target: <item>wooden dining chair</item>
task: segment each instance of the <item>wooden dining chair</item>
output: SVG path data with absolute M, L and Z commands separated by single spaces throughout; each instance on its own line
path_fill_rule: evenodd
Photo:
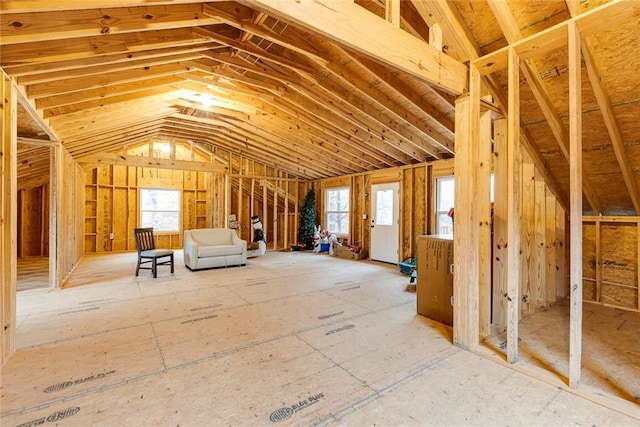
M 174 253 L 172 250 L 160 249 L 156 249 L 152 226 L 148 228 L 135 228 L 134 233 L 138 257 L 136 272 L 137 277 L 140 269 L 148 269 L 152 270 L 153 279 L 157 277 L 157 265 L 170 265 L 172 275 L 174 272 Z M 147 264 L 151 262 L 151 267 L 142 267 L 143 264 Z

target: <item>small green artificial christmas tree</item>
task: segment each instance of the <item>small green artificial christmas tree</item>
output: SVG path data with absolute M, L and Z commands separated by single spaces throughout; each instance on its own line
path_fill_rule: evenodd
M 313 249 L 313 242 L 315 231 L 316 220 L 315 201 L 315 194 L 313 189 L 309 189 L 303 202 L 300 213 L 300 220 L 298 234 L 298 243 L 303 244 L 306 249 Z

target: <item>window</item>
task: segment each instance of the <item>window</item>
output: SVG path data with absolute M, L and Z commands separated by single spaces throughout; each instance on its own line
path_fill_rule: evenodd
M 388 190 L 379 190 L 375 191 L 376 197 L 376 214 L 375 218 L 376 222 L 376 225 L 384 225 L 389 226 L 393 225 L 393 204 L 394 190 L 390 189 Z
M 349 187 L 342 187 L 340 188 L 331 188 L 326 190 L 326 228 L 332 233 L 339 235 L 345 235 L 349 234 L 349 203 Z
M 180 225 L 180 190 L 168 189 L 140 188 L 140 221 L 141 227 L 153 227 L 154 231 L 165 232 L 179 232 L 181 228 Z
M 453 234 L 453 220 L 449 215 L 450 208 L 454 208 L 455 182 L 453 177 L 437 178 L 436 181 L 436 234 L 440 234 L 449 235 Z M 494 174 L 491 172 L 490 179 L 490 202 L 493 203 L 494 199 Z
M 449 214 L 450 209 L 454 207 L 454 194 L 455 186 L 453 177 L 447 177 L 445 178 L 440 178 L 436 180 L 436 228 L 435 233 L 438 234 L 449 235 L 453 234 L 453 222 Z

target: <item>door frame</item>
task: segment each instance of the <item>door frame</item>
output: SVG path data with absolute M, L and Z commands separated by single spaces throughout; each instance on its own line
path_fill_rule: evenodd
M 387 182 L 378 182 L 371 185 L 371 214 L 370 247 L 370 259 L 375 261 L 386 262 L 395 264 L 400 261 L 400 250 L 401 244 L 400 240 L 401 236 L 401 226 L 400 222 L 401 210 L 401 201 L 400 192 L 402 187 L 400 181 L 389 181 Z M 395 227 L 396 231 L 395 242 L 396 254 L 395 261 L 380 259 L 376 259 L 374 256 L 374 229 L 377 224 L 373 221 L 377 221 L 375 209 L 377 208 L 376 195 L 377 187 L 383 187 L 386 186 L 392 186 L 391 189 L 396 191 L 394 199 L 394 209 L 393 214 L 395 222 Z

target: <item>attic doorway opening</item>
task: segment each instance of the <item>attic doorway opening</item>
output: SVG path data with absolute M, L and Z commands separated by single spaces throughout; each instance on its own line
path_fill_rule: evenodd
M 17 250 L 15 255 L 17 259 L 17 292 L 51 287 L 50 278 L 50 240 L 51 231 L 50 227 L 51 217 L 50 160 L 54 148 L 46 145 L 41 145 L 35 142 L 31 143 L 18 140 L 18 164 L 37 168 L 37 170 L 21 173 L 18 169 L 17 202 Z M 19 161 L 24 156 L 25 161 Z

